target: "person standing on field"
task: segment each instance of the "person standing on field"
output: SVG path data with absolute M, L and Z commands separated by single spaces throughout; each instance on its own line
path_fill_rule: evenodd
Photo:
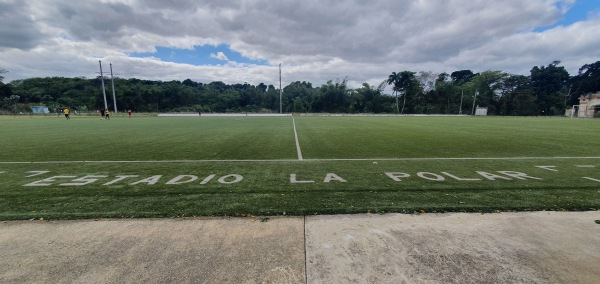
M 63 111 L 65 117 L 68 121 L 70 119 L 69 114 L 69 109 L 67 108 L 66 107 Z
M 105 112 L 105 119 L 110 119 L 110 115 L 109 117 L 110 114 L 108 109 L 106 109 Z
M 128 111 L 128 117 L 131 118 L 132 111 L 130 108 Z

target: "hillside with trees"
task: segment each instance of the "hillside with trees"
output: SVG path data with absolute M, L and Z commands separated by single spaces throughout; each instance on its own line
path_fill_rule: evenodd
M 501 71 L 486 71 L 474 74 L 471 70 L 459 70 L 449 73 L 441 73 L 404 71 L 393 72 L 376 87 L 366 83 L 355 89 L 348 88 L 347 80 L 332 80 L 320 86 L 314 86 L 309 82 L 293 82 L 283 88 L 282 95 L 283 112 L 364 113 L 435 114 L 471 114 L 474 106 L 487 107 L 489 115 L 563 115 L 565 108 L 578 103 L 579 96 L 600 91 L 600 61 L 582 66 L 577 75 L 572 76 L 556 61 L 544 66 L 534 66 L 528 76 L 512 74 Z M 118 111 L 132 110 L 139 112 L 279 112 L 279 90 L 272 85 L 228 84 L 221 82 L 201 83 L 187 79 L 183 81 L 158 81 L 116 78 L 114 82 Z M 0 68 L 0 113 L 30 113 L 32 106 L 46 105 L 52 111 L 65 107 L 82 112 L 94 112 L 104 107 L 101 78 L 70 78 L 58 77 L 17 80 L 4 84 L 2 75 L 8 71 Z M 113 104 L 110 80 L 106 80 L 106 93 L 110 110 Z M 383 90 L 391 85 L 392 95 L 384 94 Z

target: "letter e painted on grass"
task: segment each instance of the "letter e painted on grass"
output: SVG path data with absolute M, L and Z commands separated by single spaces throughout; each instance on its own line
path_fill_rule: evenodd
M 37 181 L 23 185 L 24 186 L 48 186 L 50 185 L 58 179 L 69 179 L 76 178 L 76 176 L 54 176 L 52 177 L 51 177 Z
M 231 184 L 239 182 L 243 180 L 243 176 L 236 174 L 231 174 L 222 177 L 218 179 L 218 182 L 222 184 Z M 233 180 L 228 180 L 230 181 L 226 180 L 231 178 L 233 178 Z
M 323 182 L 326 183 L 328 183 L 332 181 L 333 180 L 341 182 L 348 182 L 339 176 L 333 173 L 327 173 L 327 175 L 325 177 Z
M 400 182 L 401 180 L 401 178 L 406 178 L 410 177 L 410 174 L 398 172 L 385 172 L 385 174 L 393 180 L 397 182 Z
M 144 183 L 149 185 L 153 185 L 157 183 L 160 179 L 163 176 L 161 175 L 157 175 L 149 177 L 148 178 L 137 181 L 130 184 L 131 185 L 135 185 Z
M 295 174 L 290 174 L 290 183 L 294 184 L 299 183 L 314 183 L 314 181 L 312 180 L 297 180 L 297 175 Z
M 194 175 L 180 175 L 166 182 L 166 184 L 173 185 L 182 184 L 192 182 L 198 179 L 198 177 Z M 182 180 L 185 179 L 187 180 Z
M 519 172 L 509 171 L 499 171 L 497 172 L 508 176 L 513 177 L 520 180 L 532 179 L 539 180 L 543 180 L 540 178 L 529 176 L 527 174 Z
M 63 186 L 81 186 L 89 184 L 95 182 L 100 178 L 104 178 L 108 176 L 100 175 L 89 175 L 83 177 L 72 180 L 72 182 L 70 183 L 63 183 L 58 185 Z

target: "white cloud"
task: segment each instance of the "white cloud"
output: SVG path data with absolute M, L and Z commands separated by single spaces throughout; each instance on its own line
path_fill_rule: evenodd
M 476 72 L 490 69 L 525 74 L 534 66 L 544 65 L 559 59 L 573 75 L 581 65 L 600 60 L 600 21 L 598 15 L 566 27 L 561 26 L 542 32 L 533 32 L 537 28 L 556 24 L 574 0 L 439 1 L 395 0 L 336 0 L 274 1 L 264 0 L 224 1 L 220 0 L 196 1 L 130 0 L 90 1 L 0 0 L 0 67 L 8 70 L 5 81 L 36 76 L 96 76 L 98 61 L 111 62 L 121 76 L 161 80 L 183 80 L 187 78 L 202 82 L 217 80 L 232 83 L 242 82 L 276 84 L 278 77 L 278 64 L 283 63 L 283 84 L 298 80 L 311 82 L 315 85 L 347 76 L 355 87 L 364 82 L 377 85 L 393 71 L 409 70 L 414 71 L 450 72 L 462 69 L 471 69 Z M 225 45 L 249 58 L 263 60 L 271 66 L 226 63 L 220 66 L 200 66 L 163 62 L 156 58 L 134 58 L 127 55 L 133 52 L 154 52 L 157 46 L 189 49 L 204 44 Z M 221 51 L 209 56 L 225 61 L 230 61 Z
M 222 52 L 218 52 L 215 54 L 216 53 L 212 53 L 211 52 L 210 57 L 213 58 L 224 61 L 228 61 L 229 60 L 226 55 Z

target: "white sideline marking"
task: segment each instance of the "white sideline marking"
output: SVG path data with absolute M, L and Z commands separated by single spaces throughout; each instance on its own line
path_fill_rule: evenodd
M 297 162 L 301 160 L 297 159 L 273 159 L 269 160 L 251 159 L 246 160 L 234 159 L 227 159 L 223 160 L 128 160 L 130 161 L 120 160 L 109 161 L 105 160 L 89 161 L 36 161 L 24 162 L 20 161 L 14 162 L 0 162 L 0 164 L 42 164 L 65 163 L 200 163 L 223 162 Z M 429 158 L 378 158 L 342 159 L 304 159 L 301 161 L 310 162 L 343 161 L 416 161 L 463 160 L 549 160 L 572 159 L 600 159 L 600 157 L 507 157 L 457 158 L 438 158 L 433 157 Z
M 584 177 L 582 178 L 587 179 L 593 181 L 600 182 L 600 180 L 588 177 Z
M 294 132 L 295 139 L 296 145 L 297 150 L 298 160 L 302 161 L 303 159 L 300 146 L 296 129 L 294 117 L 292 116 Z

